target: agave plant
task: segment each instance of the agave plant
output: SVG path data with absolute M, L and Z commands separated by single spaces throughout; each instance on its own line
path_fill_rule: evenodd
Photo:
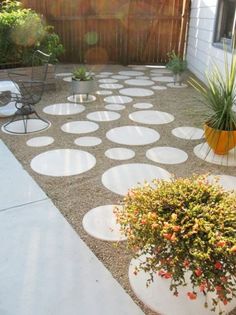
M 224 49 L 224 71 L 222 72 L 216 64 L 213 64 L 212 70 L 206 73 L 207 85 L 207 88 L 194 79 L 191 79 L 190 84 L 204 97 L 204 101 L 205 105 L 209 108 L 209 114 L 206 121 L 207 125 L 214 129 L 218 130 L 231 131 L 236 130 L 236 116 L 233 110 L 233 107 L 236 103 L 236 92 L 235 88 L 236 78 L 236 56 L 233 49 L 232 56 L 230 63 L 229 63 L 227 55 L 227 51 L 228 50 Z
M 85 67 L 78 67 L 80 68 L 76 68 L 73 72 L 73 74 L 72 79 L 74 80 L 85 81 L 89 81 L 93 79 L 90 73 L 87 72 Z

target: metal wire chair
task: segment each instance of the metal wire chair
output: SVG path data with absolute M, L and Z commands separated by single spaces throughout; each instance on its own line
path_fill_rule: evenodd
M 4 130 L 10 133 L 20 133 L 24 134 L 32 132 L 28 130 L 28 121 L 31 119 L 36 119 L 40 120 L 46 124 L 39 131 L 46 129 L 50 124 L 50 122 L 43 118 L 36 112 L 35 106 L 41 99 L 45 88 L 45 84 L 50 56 L 46 54 L 39 50 L 35 50 L 32 60 L 32 66 L 31 73 L 30 77 L 25 74 L 21 72 L 7 72 L 10 79 L 15 85 L 19 92 L 20 93 L 11 93 L 11 101 L 15 102 L 16 111 L 12 119 L 3 126 Z M 22 132 L 16 131 L 18 132 L 13 131 L 10 127 L 13 123 L 20 120 L 22 122 L 24 127 Z M 30 118 L 33 114 L 36 118 Z

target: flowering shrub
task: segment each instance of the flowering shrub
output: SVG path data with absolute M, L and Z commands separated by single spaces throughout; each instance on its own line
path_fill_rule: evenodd
M 135 273 L 142 270 L 150 274 L 149 283 L 153 280 L 156 273 L 166 279 L 171 278 L 170 290 L 172 290 L 174 295 L 178 296 L 178 287 L 186 284 L 185 279 L 186 272 L 190 275 L 192 290 L 186 294 L 188 298 L 194 300 L 201 293 L 205 295 L 209 292 L 213 292 L 212 305 L 213 311 L 220 302 L 226 304 L 235 296 L 236 290 L 235 286 L 236 266 L 236 195 L 232 192 L 226 192 L 218 185 L 212 185 L 207 181 L 207 177 L 194 175 L 190 178 L 173 179 L 169 182 L 160 180 L 154 180 L 152 185 L 146 184 L 142 187 L 132 189 L 124 199 L 124 206 L 115 210 L 118 222 L 121 226 L 121 230 L 127 237 L 129 247 L 135 251 L 135 257 L 145 254 L 146 259 L 140 263 Z

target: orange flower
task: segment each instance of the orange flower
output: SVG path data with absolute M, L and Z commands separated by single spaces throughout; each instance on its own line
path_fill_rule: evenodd
M 191 263 L 187 260 L 185 260 L 183 264 L 185 268 L 188 268 L 190 264 Z
M 214 266 L 216 266 L 214 267 L 218 270 L 222 270 L 222 266 L 223 267 L 221 263 L 218 261 L 217 261 Z
M 194 272 L 197 277 L 200 277 L 202 274 L 202 270 L 199 268 L 197 268 Z
M 197 298 L 197 294 L 193 292 L 188 292 L 187 295 L 188 295 L 189 299 L 194 300 Z
M 172 236 L 172 234 L 168 233 L 164 233 L 163 236 L 165 238 L 168 240 L 171 240 Z
M 147 222 L 144 218 L 141 222 L 142 226 L 143 225 L 147 224 Z
M 223 302 L 224 305 L 227 305 L 228 303 L 227 299 L 224 299 Z
M 215 288 L 217 292 L 218 292 L 222 291 L 222 286 L 219 285 L 218 284 Z
M 234 247 L 231 247 L 230 251 L 232 252 L 236 252 L 236 245 L 232 246 Z
M 172 228 L 174 232 L 176 232 L 180 231 L 181 227 L 176 225 L 177 226 L 173 226 Z
M 217 247 L 224 247 L 226 244 L 226 242 L 224 241 L 218 241 L 216 244 Z
M 206 287 L 206 282 L 202 282 L 199 287 L 200 292 L 201 292 L 205 291 Z
M 172 276 L 172 274 L 168 272 L 167 272 L 164 274 L 164 278 L 167 279 L 171 278 Z

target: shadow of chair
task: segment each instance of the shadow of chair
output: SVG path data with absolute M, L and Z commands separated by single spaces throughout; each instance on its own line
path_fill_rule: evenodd
M 15 85 L 19 93 L 11 93 L 11 101 L 15 102 L 16 111 L 11 120 L 4 124 L 3 128 L 7 133 L 18 134 L 25 134 L 37 131 L 41 131 L 48 128 L 50 124 L 50 122 L 43 118 L 37 113 L 35 105 L 40 102 L 41 99 L 44 92 L 50 56 L 46 54 L 39 50 L 36 50 L 33 55 L 32 62 L 31 74 L 29 77 L 27 74 L 20 72 L 7 72 L 10 79 Z M 40 126 L 31 128 L 33 124 L 38 124 L 40 121 Z

